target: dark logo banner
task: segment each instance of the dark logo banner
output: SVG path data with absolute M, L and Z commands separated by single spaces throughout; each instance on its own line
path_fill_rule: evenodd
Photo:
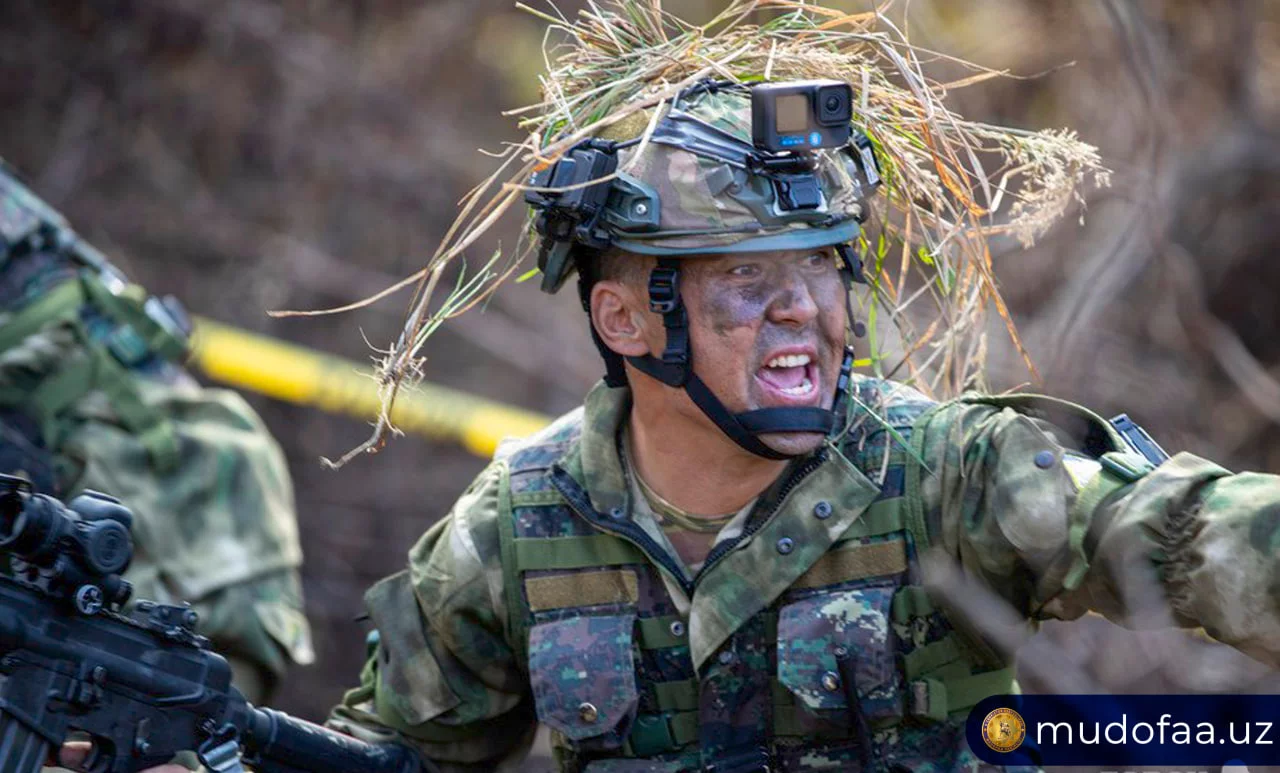
M 1050 766 L 1063 765 L 1123 768 L 1150 766 L 1280 765 L 1280 695 L 1020 695 L 991 697 L 980 702 L 969 714 L 966 730 L 968 743 L 977 756 L 988 763 L 1005 766 L 1028 765 Z

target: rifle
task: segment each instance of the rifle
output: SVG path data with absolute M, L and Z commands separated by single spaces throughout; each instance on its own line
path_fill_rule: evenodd
M 408 747 L 395 744 L 371 744 L 270 709 L 253 707 L 232 685 L 229 664 L 196 632 L 197 614 L 188 607 L 140 601 L 127 614 L 124 609 L 133 589 L 120 575 L 132 560 L 131 512 L 112 496 L 87 491 L 65 506 L 56 499 L 33 493 L 27 480 L 0 474 L 0 562 L 8 553 L 9 573 L 0 572 L 0 773 L 36 773 L 74 732 L 91 739 L 93 747 L 83 766 L 92 773 L 128 773 L 168 762 L 179 751 L 193 751 L 210 773 L 240 773 L 245 763 L 261 773 L 417 773 L 427 768 Z

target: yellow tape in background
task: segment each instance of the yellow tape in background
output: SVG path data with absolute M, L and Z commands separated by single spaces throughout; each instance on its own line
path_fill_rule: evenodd
M 286 401 L 374 421 L 379 411 L 379 399 L 371 368 L 351 361 L 197 317 L 193 339 L 193 360 L 209 377 L 229 385 Z M 473 454 L 489 459 L 503 437 L 530 435 L 551 422 L 548 416 L 476 397 L 467 393 L 423 382 L 415 388 L 402 390 L 396 399 L 391 418 L 395 427 L 432 438 L 458 441 Z

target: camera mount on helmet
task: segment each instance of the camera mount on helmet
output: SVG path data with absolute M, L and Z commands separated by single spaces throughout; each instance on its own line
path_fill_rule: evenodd
M 753 173 L 771 178 L 779 205 L 787 211 L 817 209 L 821 204 L 821 190 L 814 175 L 815 168 L 813 150 L 847 147 L 852 133 L 852 92 L 848 84 L 837 81 L 806 81 L 760 84 L 751 88 L 752 124 L 752 141 L 756 151 L 748 160 Z
M 553 164 L 535 174 L 524 198 L 537 213 L 533 226 L 541 238 L 538 260 L 544 291 L 555 293 L 576 267 L 582 304 L 589 315 L 595 258 L 612 246 L 659 257 L 647 283 L 651 311 L 662 315 L 667 340 L 662 356 L 625 357 L 633 367 L 668 385 L 686 390 L 695 404 L 737 444 L 752 453 L 771 459 L 789 458 L 765 445 L 756 435 L 778 432 L 829 433 L 837 426 L 851 378 L 852 351 L 846 349 L 832 410 L 813 408 L 766 408 L 733 415 L 694 373 L 686 313 L 679 292 L 680 255 L 835 246 L 841 260 L 841 276 L 847 289 L 862 278 L 860 264 L 850 244 L 866 214 L 865 201 L 881 182 L 868 139 L 851 129 L 851 89 L 835 80 L 746 85 L 707 80 L 681 92 L 668 103 L 649 136 L 650 153 L 691 154 L 699 192 L 712 199 L 728 198 L 739 220 L 690 225 L 671 217 L 656 186 L 677 183 L 630 174 L 619 153 L 640 144 L 639 136 L 621 141 L 593 138 L 574 145 Z M 750 97 L 751 139 L 742 132 L 735 115 L 708 115 L 702 104 L 727 92 L 742 107 Z M 592 337 L 607 365 L 606 384 L 626 385 L 624 358 L 607 347 L 592 325 Z M 715 246 L 689 246 L 689 240 L 706 240 Z

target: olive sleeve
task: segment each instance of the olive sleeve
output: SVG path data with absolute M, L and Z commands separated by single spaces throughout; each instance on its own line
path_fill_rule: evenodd
M 1202 627 L 1211 635 L 1272 666 L 1280 666 L 1280 486 L 1278 475 L 1234 473 L 1190 453 L 1180 453 L 1153 469 L 1116 454 L 1100 463 L 1058 426 L 1009 408 L 962 403 L 943 408 L 918 445 L 930 470 L 922 476 L 923 513 L 931 544 L 938 545 L 1026 617 L 1073 619 L 1091 610 L 1131 627 Z
M 407 568 L 377 583 L 364 599 L 378 633 L 357 687 L 349 691 L 330 716 L 329 726 L 371 740 L 398 739 L 411 745 L 443 771 L 487 771 L 525 756 L 537 726 L 527 680 L 507 640 L 499 534 L 498 492 L 503 482 L 502 463 L 495 463 L 481 474 L 444 519 L 431 528 L 410 551 Z

